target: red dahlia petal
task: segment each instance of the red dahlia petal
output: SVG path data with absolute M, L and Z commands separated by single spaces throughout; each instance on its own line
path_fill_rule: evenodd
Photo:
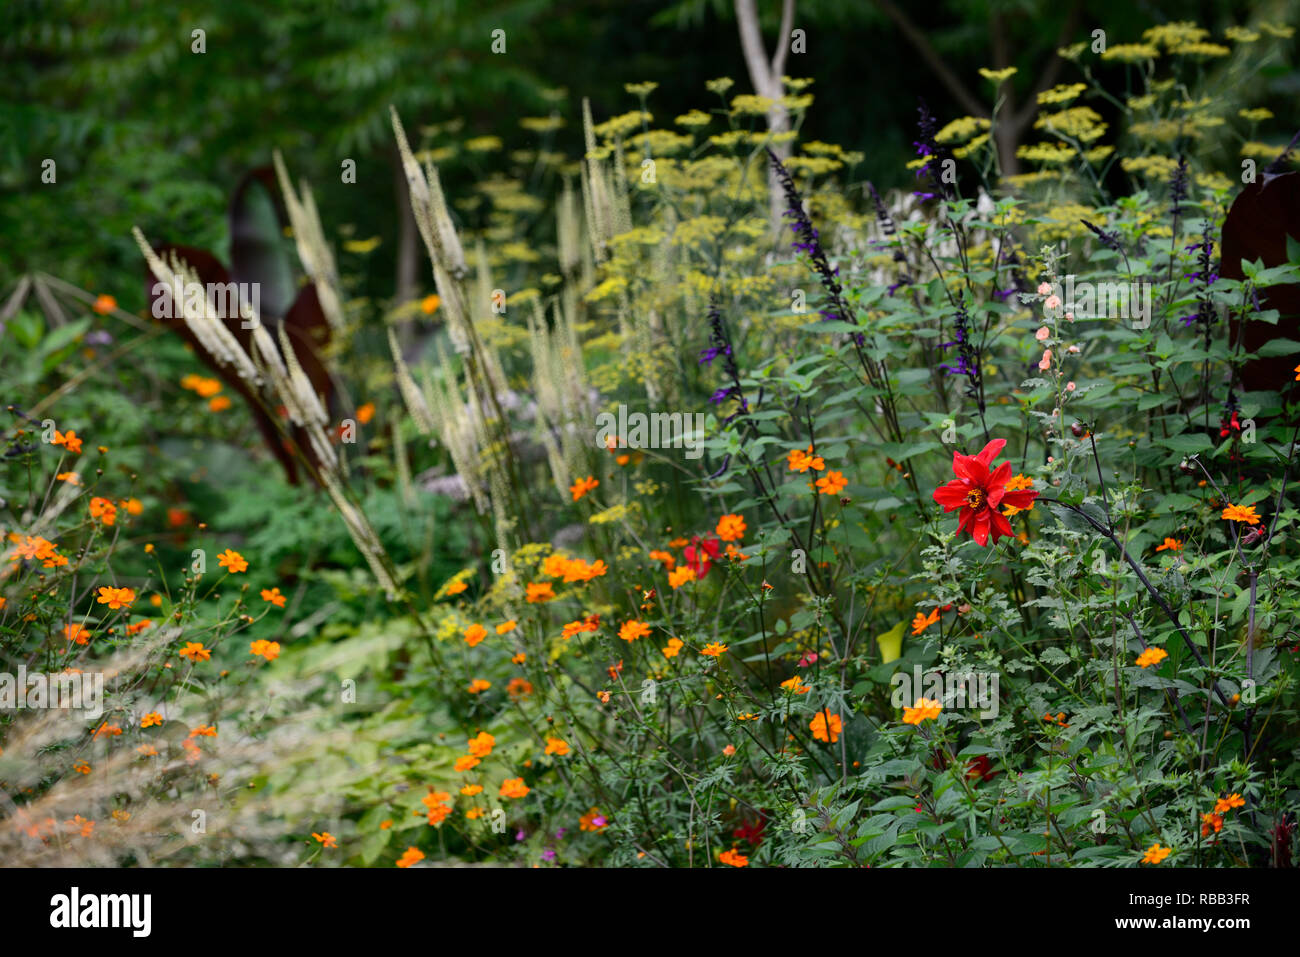
M 1004 462 L 995 470 L 991 474 L 989 480 L 989 486 L 990 490 L 996 486 L 1004 486 L 1011 476 L 1012 470 L 1010 462 Z
M 987 469 L 1006 444 L 1006 440 L 1002 439 L 993 439 L 975 456 Z
M 961 480 L 954 480 L 936 489 L 933 494 L 934 501 L 943 506 L 946 511 L 951 511 L 964 505 L 970 486 Z
M 958 478 L 967 480 L 977 486 L 982 487 L 986 484 L 989 477 L 989 472 L 986 464 L 980 461 L 975 457 L 954 453 L 953 471 Z
M 1032 490 L 1015 490 L 1011 491 L 1007 491 L 1000 497 L 1000 504 L 1013 506 L 1020 509 L 1025 509 L 1035 500 L 1039 493 Z

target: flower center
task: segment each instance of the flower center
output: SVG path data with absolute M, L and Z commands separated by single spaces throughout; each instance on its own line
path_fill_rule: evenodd
M 966 500 L 968 506 L 973 509 L 978 509 L 983 506 L 985 499 L 985 492 L 981 489 L 972 489 L 967 493 Z

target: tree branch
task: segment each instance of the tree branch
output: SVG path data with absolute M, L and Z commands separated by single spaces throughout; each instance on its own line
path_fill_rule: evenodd
M 986 108 L 965 87 L 933 47 L 925 35 L 892 0 L 875 0 L 876 5 L 892 20 L 925 62 L 954 97 L 969 114 L 978 116 L 986 114 Z

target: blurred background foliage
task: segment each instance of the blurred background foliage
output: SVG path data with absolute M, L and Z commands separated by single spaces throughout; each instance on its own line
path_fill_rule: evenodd
M 311 181 L 341 240 L 380 240 L 350 293 L 382 300 L 412 298 L 432 286 L 414 257 L 415 231 L 398 214 L 406 207 L 387 123 L 390 103 L 416 128 L 455 122 L 457 137 L 501 136 L 505 150 L 557 149 L 572 157 L 581 154 L 580 102 L 588 96 L 597 121 L 636 107 L 624 83 L 657 81 L 653 107 L 670 117 L 698 105 L 706 80 L 731 75 L 737 93 L 753 91 L 740 49 L 733 0 L 418 0 L 355 0 L 323 6 L 312 1 L 176 3 L 159 0 L 11 0 L 0 11 L 0 289 L 33 268 L 47 270 L 88 288 L 111 293 L 131 312 L 143 306 L 140 260 L 128 231 L 137 224 L 149 237 L 225 251 L 227 196 L 244 171 L 281 149 L 296 175 Z M 1279 22 L 1295 22 L 1295 3 L 967 0 L 916 5 L 885 0 L 796 0 L 794 24 L 806 32 L 806 52 L 789 56 L 787 74 L 818 79 L 802 139 L 836 143 L 866 155 L 859 174 L 883 188 L 905 185 L 918 96 L 929 101 L 942 123 L 988 100 L 976 70 L 1016 65 L 1006 109 L 1019 109 L 1066 64 L 1053 51 L 1103 28 L 1112 37 L 1134 37 L 1153 24 L 1189 18 L 1216 32 L 1265 8 Z M 1259 89 L 1234 91 L 1285 116 L 1300 89 L 1300 77 L 1290 67 L 1264 68 Z M 440 165 L 452 196 L 483 173 L 463 154 Z M 771 0 L 757 4 L 768 49 L 775 43 L 782 5 Z M 556 113 L 567 122 L 555 135 L 522 129 L 517 121 Z M 57 184 L 41 184 L 41 162 L 57 161 Z M 340 181 L 344 159 L 356 161 L 356 184 Z M 491 52 L 493 30 L 505 30 L 506 53 Z M 193 53 L 193 30 L 204 30 L 205 53 Z

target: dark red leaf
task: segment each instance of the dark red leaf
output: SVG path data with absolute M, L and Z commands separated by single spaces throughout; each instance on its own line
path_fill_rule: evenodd
M 1276 175 L 1264 173 L 1258 182 L 1248 185 L 1236 199 L 1228 213 L 1223 229 L 1220 274 L 1226 278 L 1239 280 L 1244 278 L 1241 268 L 1241 260 L 1261 260 L 1266 268 L 1288 263 L 1287 235 L 1300 239 L 1300 173 L 1289 172 Z M 1278 309 L 1282 316 L 1276 326 L 1257 321 L 1246 321 L 1243 332 L 1239 319 L 1230 323 L 1234 340 L 1241 334 L 1243 349 L 1256 352 L 1267 342 L 1277 338 L 1300 340 L 1300 284 L 1278 284 L 1260 293 L 1261 309 Z M 1285 391 L 1294 379 L 1297 355 L 1259 358 L 1246 362 L 1240 372 L 1245 390 Z

